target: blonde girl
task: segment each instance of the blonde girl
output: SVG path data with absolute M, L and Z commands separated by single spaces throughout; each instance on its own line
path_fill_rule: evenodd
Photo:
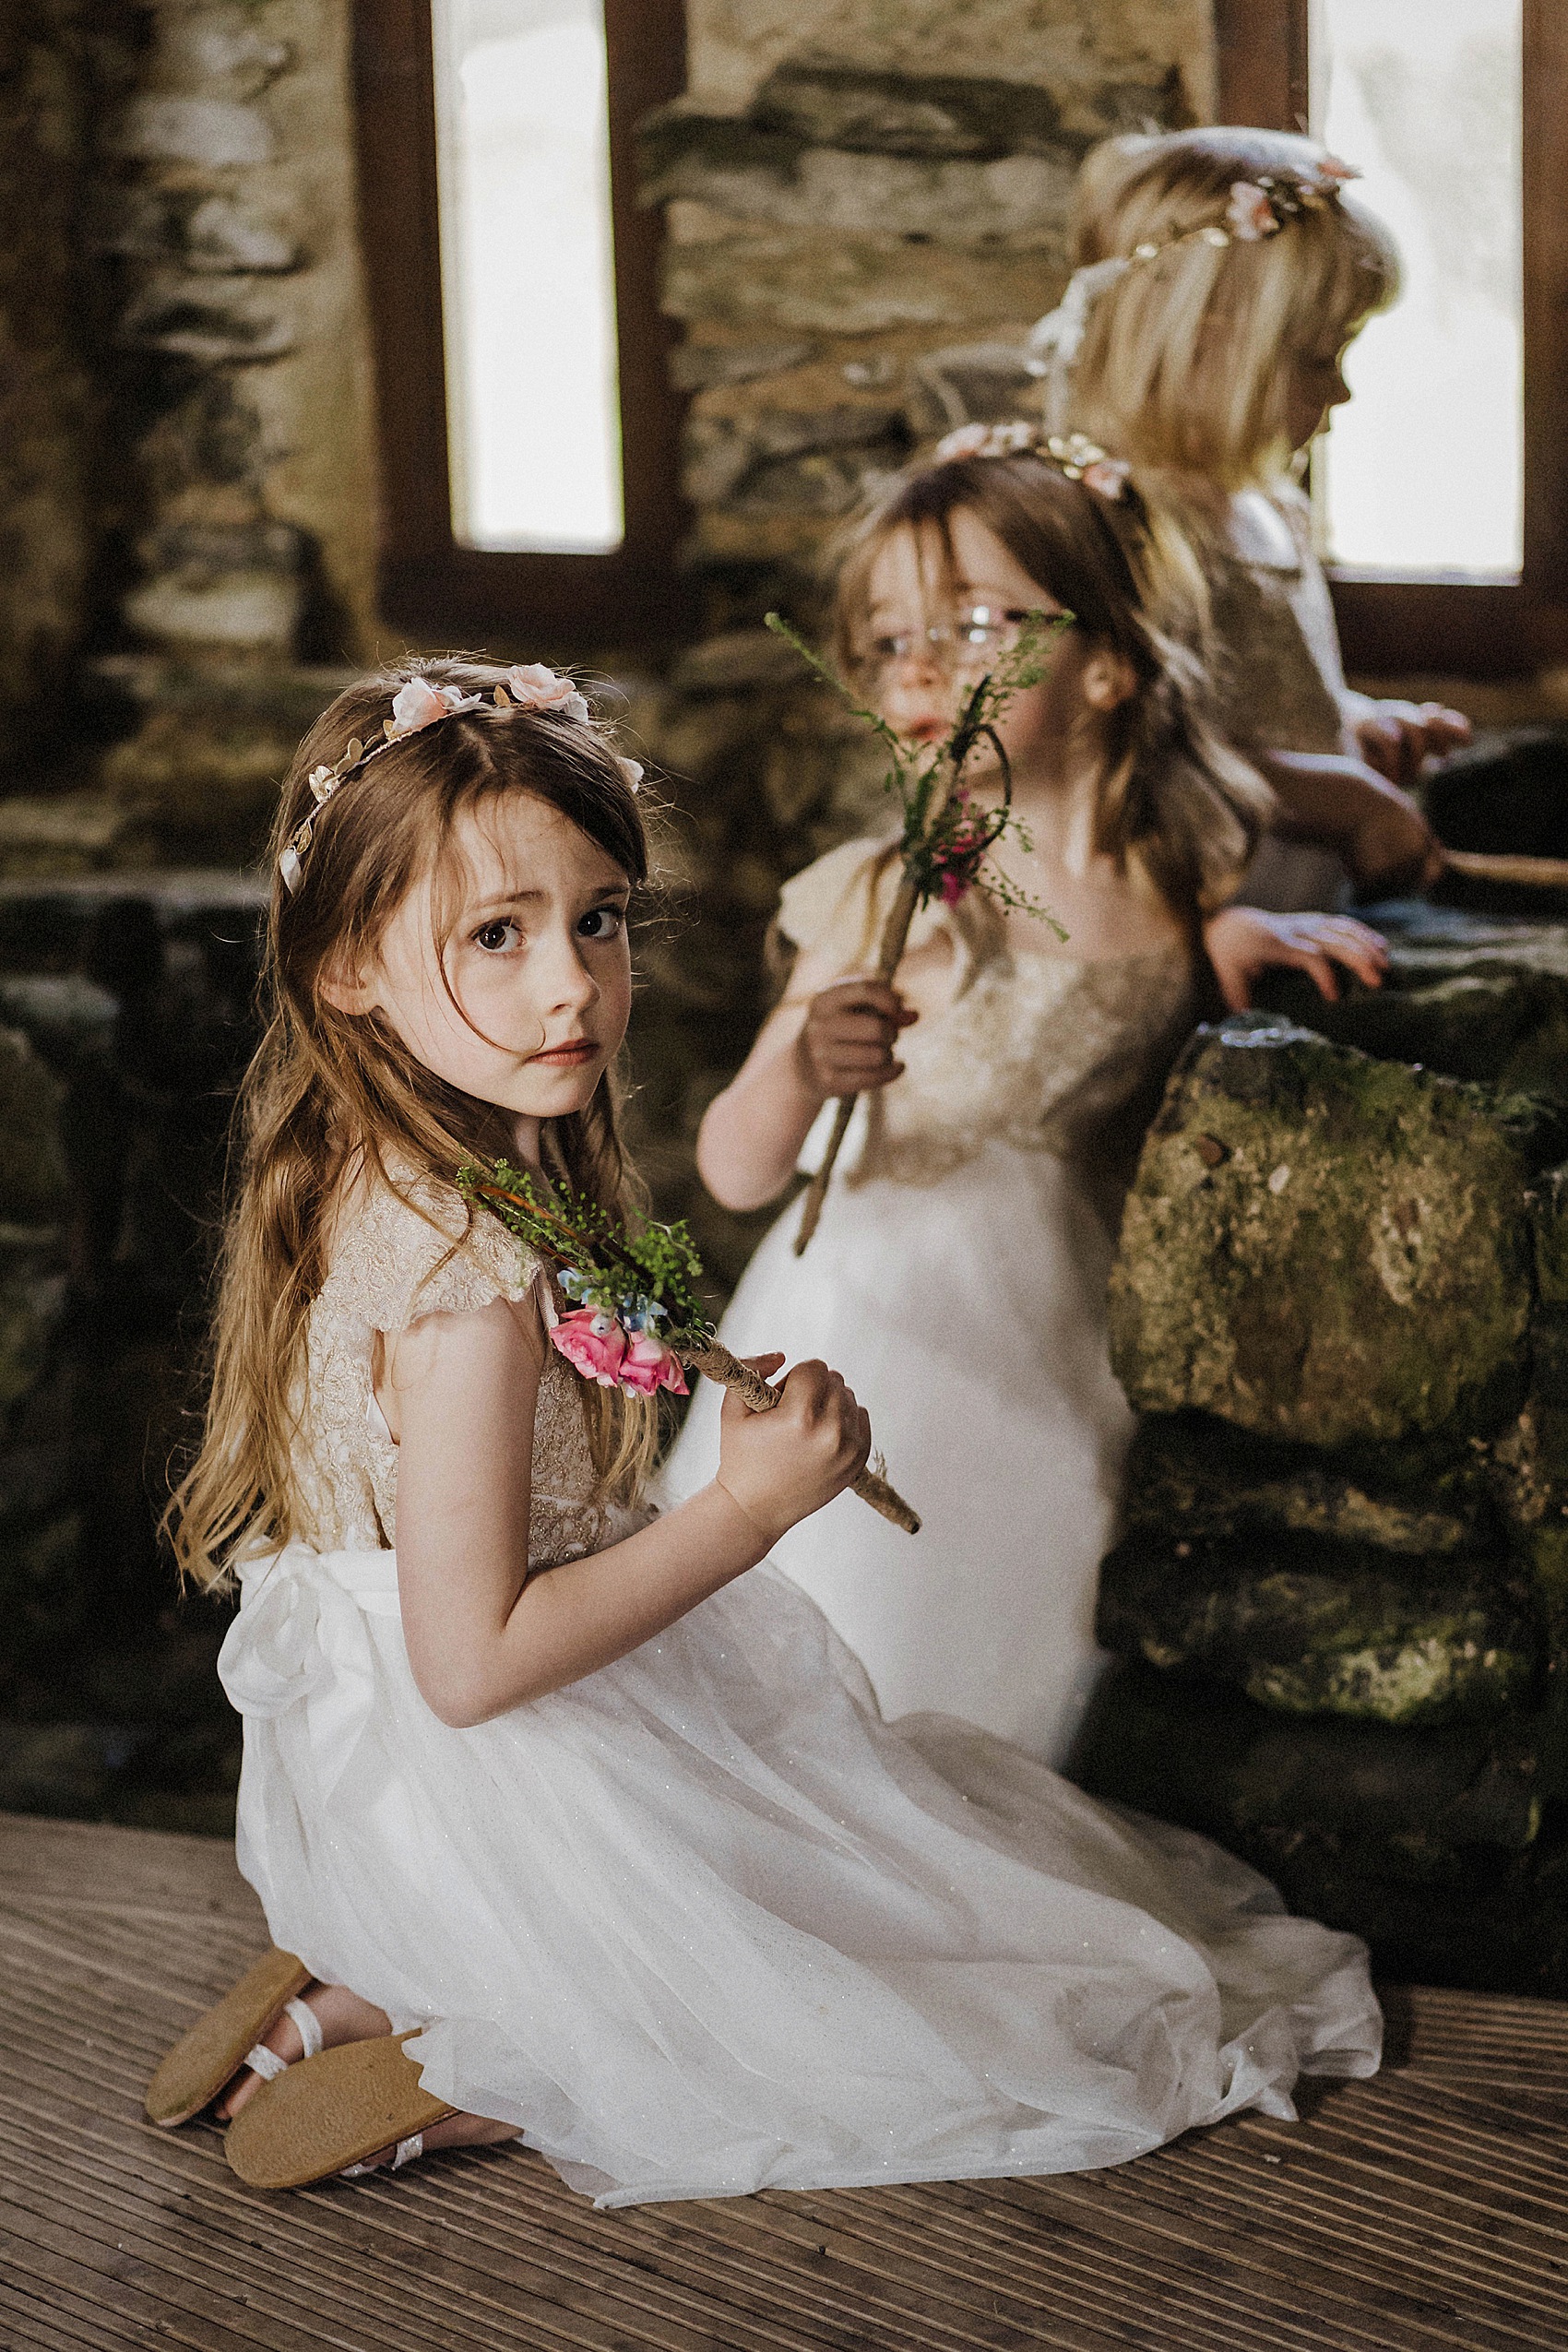
M 356 684 L 324 714 L 285 786 L 268 932 L 269 1029 L 248 1084 L 207 1441 L 173 1517 L 186 1573 L 241 1589 L 220 1670 L 245 1725 L 238 1850 L 278 1944 L 160 2068 L 148 2111 L 172 2126 L 217 2097 L 234 2169 L 270 2188 L 418 2156 L 446 2143 L 519 2135 L 600 2204 L 1108 2164 L 1242 2106 L 1287 2114 L 1297 2071 L 1369 2072 L 1380 2025 L 1359 1944 L 1285 1916 L 1263 1883 L 1200 1841 L 1105 1813 L 1022 1756 L 941 1724 L 908 1740 L 882 1725 L 859 1671 L 806 1598 L 762 1562 L 778 1537 L 840 1492 L 867 1455 L 866 1416 L 822 1362 L 796 1365 L 772 1414 L 726 1413 L 715 1478 L 662 1518 L 639 1503 L 647 1401 L 584 1384 L 550 1339 L 555 1301 L 544 1272 L 454 1186 L 459 1164 L 500 1152 L 626 1211 L 612 1080 L 631 999 L 628 923 L 648 861 L 633 777 L 567 680 L 453 660 Z
M 1340 368 L 1347 345 L 1398 291 L 1398 255 L 1385 230 L 1346 189 L 1357 174 L 1308 137 L 1249 128 L 1209 127 L 1107 140 L 1086 160 L 1075 194 L 1071 237 L 1075 273 L 1063 303 L 1035 329 L 1048 423 L 1060 434 L 1075 428 L 1130 463 L 1147 501 L 1191 540 L 1209 581 L 1220 729 L 1274 784 L 1283 812 L 1279 836 L 1322 844 L 1315 853 L 1270 844 L 1246 887 L 1273 905 L 1320 905 L 1347 870 L 1362 888 L 1387 888 L 1436 875 L 1435 844 L 1400 789 L 1417 781 L 1425 759 L 1468 739 L 1468 721 L 1440 705 L 1373 700 L 1347 689 L 1327 586 L 1312 543 L 1310 508 L 1297 479 L 1307 447 L 1349 395 Z
M 741 1072 L 703 1120 L 697 1164 L 720 1201 L 749 1209 L 781 1193 L 828 1099 L 857 1091 L 865 1100 L 815 1239 L 797 1262 L 789 1210 L 754 1257 L 724 1324 L 731 1345 L 754 1346 L 760 1330 L 845 1365 L 925 1517 L 917 1547 L 886 1542 L 837 1504 L 781 1539 L 775 1554 L 862 1660 L 887 1716 L 941 1708 L 1059 1763 L 1100 1662 L 1093 1630 L 1097 1567 L 1111 1537 L 1129 1416 L 1108 1361 L 1105 1294 L 1120 1181 L 1194 1014 L 1206 957 L 1233 1006 L 1265 963 L 1301 963 L 1331 995 L 1336 960 L 1376 982 L 1383 943 L 1349 919 L 1222 911 L 1270 810 L 1268 790 L 1211 729 L 1199 666 L 1150 616 L 1164 570 L 1135 490 L 1087 450 L 1058 462 L 1021 426 L 955 434 L 941 462 L 911 469 L 880 497 L 861 525 L 840 576 L 838 652 L 883 717 L 907 740 L 938 741 L 952 725 L 958 695 L 1004 653 L 1028 611 L 1072 613 L 1043 683 L 1015 697 L 1000 727 L 1030 848 L 1010 842 L 995 858 L 1017 897 L 1044 902 L 1066 932 L 975 896 L 920 917 L 895 991 L 865 979 L 897 872 L 890 842 L 851 841 L 786 885 L 778 922 L 796 957 L 787 991 Z M 711 1473 L 719 1432 L 711 1402 L 699 1396 L 665 1477 L 671 1494 L 695 1492 Z

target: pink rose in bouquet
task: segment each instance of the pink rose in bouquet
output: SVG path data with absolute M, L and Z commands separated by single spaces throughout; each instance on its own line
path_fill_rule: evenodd
M 651 1396 L 662 1388 L 681 1396 L 689 1394 L 683 1369 L 671 1348 L 648 1331 L 634 1336 L 619 1369 L 620 1385 L 628 1393 Z
M 580 1374 L 608 1388 L 621 1384 L 621 1370 L 628 1349 L 628 1336 L 619 1321 L 592 1307 L 584 1307 L 560 1317 L 550 1330 L 551 1342 Z

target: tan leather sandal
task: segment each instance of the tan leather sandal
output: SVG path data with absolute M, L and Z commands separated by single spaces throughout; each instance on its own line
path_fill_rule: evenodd
M 247 2066 L 267 2080 L 281 2073 L 290 2063 L 265 2047 L 264 2037 L 283 2014 L 291 2015 L 299 2029 L 307 2057 L 321 2050 L 321 2031 L 315 2014 L 299 1996 L 313 1980 L 312 1972 L 294 1955 L 274 1947 L 182 2037 L 159 2066 L 146 2093 L 145 2110 L 149 2120 L 165 2129 L 188 2121 L 217 2097 L 235 2074 Z
M 422 2152 L 423 2132 L 456 2110 L 421 2088 L 419 2066 L 402 2051 L 409 2033 L 340 2044 L 289 2069 L 252 2097 L 229 2126 L 225 2145 L 230 2168 L 249 2185 L 266 2189 L 293 2188 L 364 2167 L 365 2160 L 384 2148 L 396 2147 L 393 2168 Z

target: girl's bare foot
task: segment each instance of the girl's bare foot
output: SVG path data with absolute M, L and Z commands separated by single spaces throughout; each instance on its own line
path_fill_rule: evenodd
M 313 1982 L 302 1997 L 319 2021 L 324 2047 L 387 2035 L 392 2030 L 386 2013 L 343 1987 Z M 220 2122 L 229 2122 L 261 2086 L 261 2077 L 248 2068 L 241 2069 L 215 2105 L 214 2113 Z M 290 2063 L 297 2062 L 303 2054 L 303 2040 L 294 2021 L 285 2014 L 278 2019 L 262 2039 L 262 2045 Z
M 519 2137 L 516 2125 L 456 2111 L 423 2132 L 422 2151 L 424 2155 L 445 2147 L 494 2144 Z M 369 2172 L 389 2164 L 396 2154 L 395 2145 L 388 2145 L 352 2168 L 356 2172 Z

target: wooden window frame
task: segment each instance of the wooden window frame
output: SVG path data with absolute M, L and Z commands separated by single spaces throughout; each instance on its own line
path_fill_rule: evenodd
M 675 561 L 685 521 L 678 487 L 680 405 L 668 368 L 670 331 L 659 310 L 659 217 L 636 204 L 636 126 L 649 111 L 681 94 L 686 78 L 684 0 L 605 0 L 612 219 L 625 514 L 624 544 L 607 554 L 483 551 L 459 544 L 452 527 L 436 162 L 436 125 L 431 0 L 353 0 L 353 58 L 362 235 L 375 364 L 381 489 L 379 607 L 387 623 L 447 642 L 501 641 L 560 657 L 664 644 L 679 632 L 687 598 Z
M 1524 501 L 1523 568 L 1518 581 L 1497 583 L 1408 575 L 1330 574 L 1348 669 L 1372 677 L 1425 673 L 1480 677 L 1521 675 L 1568 659 L 1568 10 L 1560 0 L 1523 0 Z M 1296 130 L 1308 122 L 1309 0 L 1216 0 L 1220 120 Z M 1465 463 L 1464 442 L 1456 440 L 1452 461 Z

